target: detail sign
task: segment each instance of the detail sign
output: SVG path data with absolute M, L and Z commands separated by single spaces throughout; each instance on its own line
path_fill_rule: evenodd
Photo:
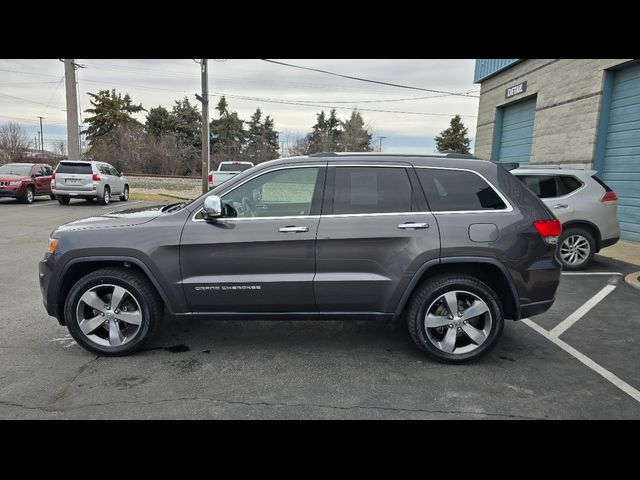
M 507 99 L 520 94 L 524 93 L 526 90 L 527 85 L 527 81 L 525 81 L 521 83 L 511 87 L 507 88 L 505 92 L 505 98 Z

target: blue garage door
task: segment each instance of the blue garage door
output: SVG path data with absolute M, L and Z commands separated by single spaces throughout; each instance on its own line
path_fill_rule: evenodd
M 505 107 L 498 115 L 502 114 L 502 125 L 498 150 L 494 156 L 498 161 L 507 162 L 518 162 L 522 164 L 526 164 L 530 162 L 535 117 L 536 99 L 529 100 Z
M 606 140 L 602 173 L 602 178 L 616 193 L 618 197 L 618 216 L 620 224 L 622 238 L 636 241 L 640 241 L 640 64 L 616 72 L 614 79 L 611 101 L 609 122 Z

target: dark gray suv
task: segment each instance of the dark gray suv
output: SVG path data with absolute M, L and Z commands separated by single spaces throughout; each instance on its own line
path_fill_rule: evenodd
M 49 248 L 40 265 L 40 283 L 47 312 L 65 326 L 80 345 L 102 355 L 125 355 L 141 349 L 157 329 L 166 311 L 169 318 L 246 319 L 366 319 L 406 323 L 416 345 L 434 360 L 458 364 L 475 360 L 492 350 L 501 335 L 505 318 L 515 320 L 542 313 L 552 305 L 562 270 L 554 254 L 561 226 L 547 207 L 501 164 L 456 155 L 424 156 L 328 153 L 268 161 L 242 173 L 190 203 L 117 212 L 64 224 L 52 233 Z

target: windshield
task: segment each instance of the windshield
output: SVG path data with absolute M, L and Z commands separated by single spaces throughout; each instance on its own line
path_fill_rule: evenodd
M 17 165 L 7 164 L 0 167 L 0 174 L 11 175 L 15 175 L 28 176 L 30 172 L 32 167 L 31 166 Z
M 224 163 L 219 166 L 219 171 L 226 172 L 239 172 L 244 171 L 252 167 L 252 165 L 247 163 L 230 163 L 226 164 Z

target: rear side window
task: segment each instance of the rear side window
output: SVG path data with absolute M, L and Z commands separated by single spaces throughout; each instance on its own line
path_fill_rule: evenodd
M 578 189 L 582 186 L 582 183 L 576 178 L 572 176 L 566 175 L 559 175 L 558 178 L 558 188 L 559 192 L 558 192 L 560 196 L 569 194 Z
M 551 198 L 559 196 L 556 181 L 556 177 L 552 175 L 522 175 L 517 177 L 524 184 L 535 194 L 540 198 Z
M 406 169 L 389 167 L 336 167 L 335 176 L 335 185 L 333 207 L 333 214 L 354 214 L 412 212 L 412 188 Z
M 595 175 L 593 175 L 592 178 L 599 184 L 608 192 L 614 191 L 611 188 Z
M 45 176 L 49 176 L 52 175 L 52 170 L 50 166 L 46 165 L 44 166 L 43 167 L 43 173 Z
M 56 174 L 92 174 L 91 164 L 74 162 L 61 162 L 56 169 Z
M 479 176 L 471 172 L 455 170 L 449 170 L 417 168 L 416 170 L 421 184 L 425 192 L 431 212 L 454 211 L 500 210 L 508 208 L 493 188 Z

